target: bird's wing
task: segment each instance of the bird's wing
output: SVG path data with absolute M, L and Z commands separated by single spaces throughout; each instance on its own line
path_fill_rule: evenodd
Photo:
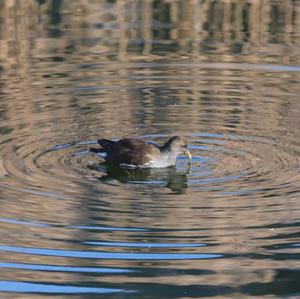
M 160 152 L 159 148 L 154 145 L 145 142 L 141 140 L 130 138 L 125 138 L 127 139 L 122 139 L 111 146 L 110 150 L 107 151 L 108 155 L 107 157 L 107 161 L 113 163 L 118 164 L 122 164 L 143 165 L 152 161 L 155 157 L 159 156 Z
M 117 142 L 116 141 L 116 146 L 121 146 L 126 148 L 130 150 L 142 152 L 145 151 L 151 152 L 152 151 L 156 151 L 159 149 L 156 145 L 146 142 L 145 141 L 133 138 L 126 138 L 122 139 Z

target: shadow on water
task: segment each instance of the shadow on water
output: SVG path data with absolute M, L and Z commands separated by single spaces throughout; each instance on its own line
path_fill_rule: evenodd
M 89 169 L 99 171 L 99 173 L 104 173 L 97 179 L 101 182 L 110 183 L 115 180 L 121 183 L 136 184 L 143 184 L 154 187 L 157 186 L 165 187 L 169 189 L 173 192 L 180 194 L 184 192 L 188 186 L 188 176 L 190 172 L 190 168 L 187 168 L 186 172 L 177 170 L 175 166 L 160 169 L 150 168 L 126 168 L 116 167 L 104 162 L 98 165 L 91 165 L 87 166 Z

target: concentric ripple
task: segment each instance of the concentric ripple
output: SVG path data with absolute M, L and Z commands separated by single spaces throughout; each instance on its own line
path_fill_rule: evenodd
M 59 1 L 0 1 L 0 299 L 50 298 L 180 299 L 203 298 L 300 298 L 300 233 L 300 108 L 299 93 L 300 71 L 300 1 L 173 1 L 167 0 L 151 1 Z M 183 155 L 178 158 L 176 166 L 158 169 L 117 169 L 103 163 L 101 157 L 89 151 L 98 138 L 136 137 L 160 144 L 174 134 L 185 136 L 193 157 L 191 163 Z
M 48 146 L 40 144 L 23 144 L 18 147 L 16 152 L 7 156 L 2 165 L 3 172 L 7 174 L 1 184 L 3 188 L 18 190 L 22 192 L 43 195 L 53 198 L 67 198 L 72 195 L 72 188 L 80 184 L 87 184 L 102 191 L 106 183 L 118 181 L 120 185 L 126 183 L 135 185 L 167 187 L 171 188 L 187 189 L 206 192 L 211 196 L 235 196 L 239 195 L 256 196 L 281 196 L 287 194 L 297 195 L 299 191 L 300 175 L 298 170 L 300 166 L 299 147 L 290 144 L 290 148 L 283 142 L 269 138 L 247 136 L 230 134 L 199 133 L 185 136 L 189 142 L 189 147 L 193 157 L 191 164 L 183 157 L 179 157 L 176 167 L 161 169 L 131 170 L 126 169 L 115 172 L 111 172 L 107 165 L 102 164 L 103 159 L 97 155 L 90 153 L 87 147 L 96 144 L 96 140 L 86 141 L 78 141 Z M 161 143 L 169 136 L 163 135 L 146 135 L 139 137 L 152 142 Z
M 37 110 L 27 119 L 20 113 L 10 120 L 9 126 L 1 123 L 0 198 L 1 202 L 0 225 L 4 227 L 0 252 L 3 277 L 0 283 L 0 292 L 12 293 L 17 289 L 18 293 L 59 294 L 108 294 L 124 296 L 170 298 L 170 289 L 184 297 L 192 290 L 194 298 L 200 293 L 209 296 L 231 296 L 264 279 L 267 283 L 284 269 L 296 269 L 299 258 L 298 249 L 300 174 L 300 139 L 297 120 L 300 113 L 300 107 L 296 101 L 293 77 L 298 69 L 264 65 L 199 63 L 196 68 L 192 63 L 167 62 L 163 63 L 137 63 L 135 67 L 125 63 L 119 79 L 115 79 L 116 67 L 110 64 L 106 75 L 107 85 L 99 84 L 103 64 L 82 64 L 86 79 L 73 78 L 75 87 L 66 89 L 77 96 L 68 102 L 69 98 L 62 101 L 49 99 L 50 114 Z M 183 155 L 179 157 L 175 167 L 156 169 L 116 169 L 104 164 L 101 157 L 88 151 L 89 147 L 97 146 L 96 139 L 101 137 L 114 139 L 130 136 L 160 144 L 174 134 L 180 134 L 186 137 L 192 156 L 191 164 Z M 264 84 L 263 89 L 248 82 L 255 71 Z M 43 107 L 44 102 L 37 97 L 31 100 L 35 107 Z M 282 274 L 294 280 L 297 274 Z M 131 72 L 130 82 L 123 83 Z M 185 74 L 178 80 L 178 73 Z

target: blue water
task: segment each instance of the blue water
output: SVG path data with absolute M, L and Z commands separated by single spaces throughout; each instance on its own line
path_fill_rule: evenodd
M 299 30 L 300 9 L 297 1 L 157 1 L 38 1 L 4 1 L 0 6 L 0 281 L 0 298 L 194 298 L 300 298 L 299 210 L 300 181 L 299 86 L 300 73 Z M 182 135 L 187 139 L 192 161 L 180 155 L 175 166 L 161 169 L 117 169 L 103 163 L 103 158 L 88 151 L 89 147 L 96 147 L 98 138 L 136 137 L 157 144 L 162 144 L 172 135 Z

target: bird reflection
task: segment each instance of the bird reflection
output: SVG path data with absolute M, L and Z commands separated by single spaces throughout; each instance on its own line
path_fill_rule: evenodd
M 121 183 L 128 184 L 138 184 L 153 185 L 165 187 L 177 193 L 183 193 L 187 189 L 188 185 L 188 175 L 190 172 L 190 166 L 186 169 L 181 171 L 177 170 L 175 166 L 171 166 L 167 168 L 120 168 L 104 162 L 100 164 L 88 166 L 89 168 L 102 174 L 98 179 L 99 181 L 107 183 L 116 180 Z

